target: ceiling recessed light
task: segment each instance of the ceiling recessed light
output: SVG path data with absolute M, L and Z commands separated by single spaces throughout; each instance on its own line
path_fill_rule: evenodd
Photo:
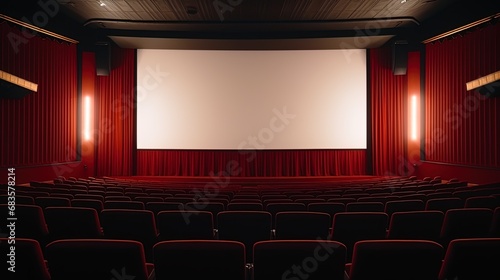
M 187 6 L 186 9 L 187 14 L 194 15 L 198 13 L 198 9 L 194 6 Z

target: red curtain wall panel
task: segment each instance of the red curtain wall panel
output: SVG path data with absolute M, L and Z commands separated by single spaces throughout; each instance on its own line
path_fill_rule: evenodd
M 499 118 L 500 98 L 487 98 L 475 92 L 467 92 L 465 83 L 500 70 L 500 24 L 487 26 L 462 35 L 426 45 L 425 75 L 425 120 L 425 160 L 464 165 L 500 168 L 500 122 Z
M 109 76 L 97 76 L 96 83 L 95 97 L 96 115 L 95 126 L 97 130 L 95 134 L 96 140 L 95 148 L 96 150 L 96 170 L 97 176 L 128 176 L 133 175 L 133 166 L 135 135 L 134 97 L 135 83 L 135 50 L 114 48 L 112 51 L 112 69 Z
M 407 77 L 403 75 L 399 76 L 394 75 L 391 68 L 391 59 L 392 53 L 389 47 L 370 49 L 370 94 L 371 122 L 372 134 L 371 138 L 372 150 L 372 163 L 374 175 L 395 175 L 402 176 L 407 175 L 404 166 L 406 166 L 406 144 L 407 125 L 406 108 L 407 100 L 406 96 L 407 92 Z
M 220 174 L 233 170 L 232 176 L 251 177 L 312 176 L 359 175 L 366 175 L 366 150 L 291 150 L 253 151 L 247 150 L 235 151 L 167 150 L 137 150 L 137 175 L 148 176 L 208 176 Z
M 31 166 L 75 161 L 77 157 L 77 58 L 76 45 L 37 36 L 27 35 L 29 31 L 23 34 L 17 26 L 2 22 L 0 26 L 0 69 L 16 76 L 38 84 L 38 91 L 27 95 L 21 99 L 6 99 L 0 98 L 0 150 L 1 158 L 0 167 Z

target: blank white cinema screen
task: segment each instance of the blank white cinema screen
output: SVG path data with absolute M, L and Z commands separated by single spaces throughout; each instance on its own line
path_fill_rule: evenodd
M 329 50 L 247 51 L 174 50 L 138 49 L 137 54 L 137 149 L 193 149 L 197 150 L 284 149 L 366 149 L 367 112 L 366 50 Z

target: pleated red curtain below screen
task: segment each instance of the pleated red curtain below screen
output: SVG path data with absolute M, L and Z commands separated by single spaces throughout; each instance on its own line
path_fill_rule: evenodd
M 372 137 L 371 135 L 372 153 L 372 162 L 373 174 L 381 176 L 391 175 L 402 176 L 407 175 L 404 169 L 406 159 L 406 146 L 407 120 L 406 113 L 407 77 L 403 75 L 394 76 L 391 66 L 392 53 L 389 47 L 370 50 L 370 97 L 371 121 Z
M 0 98 L 0 141 L 1 167 L 31 166 L 76 161 L 77 154 L 77 53 L 75 44 L 56 41 L 50 38 L 42 38 L 28 30 L 22 31 L 16 26 L 3 21 L 0 25 L 0 70 L 4 71 L 34 83 L 38 84 L 38 91 L 27 95 L 20 99 L 8 99 Z
M 245 150 L 239 151 L 167 150 L 137 150 L 137 174 L 147 176 L 210 176 L 224 172 L 228 173 L 233 169 L 232 176 L 248 177 L 259 176 L 265 177 L 298 176 L 323 176 L 346 175 L 366 175 L 366 150 L 292 150 L 282 151 L 278 150 L 268 151 Z
M 134 145 L 135 138 L 134 109 L 135 71 L 135 50 L 127 49 L 113 48 L 111 52 L 112 54 L 112 69 L 109 76 L 98 76 L 96 80 L 95 100 L 96 112 L 95 128 L 97 128 L 96 139 L 96 176 L 128 176 L 133 175 Z
M 466 83 L 470 81 L 500 70 L 500 24 L 487 26 L 453 38 L 448 38 L 441 42 L 426 44 L 425 106 L 426 110 L 425 117 L 425 160 L 456 164 L 500 168 L 500 122 L 499 118 L 500 98 L 486 98 L 477 92 L 466 90 Z

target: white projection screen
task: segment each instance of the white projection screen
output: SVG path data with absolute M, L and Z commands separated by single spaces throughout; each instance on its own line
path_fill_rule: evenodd
M 255 51 L 138 49 L 137 54 L 137 149 L 223 150 L 260 149 L 366 149 L 367 135 L 367 111 L 366 50 L 286 50 Z

